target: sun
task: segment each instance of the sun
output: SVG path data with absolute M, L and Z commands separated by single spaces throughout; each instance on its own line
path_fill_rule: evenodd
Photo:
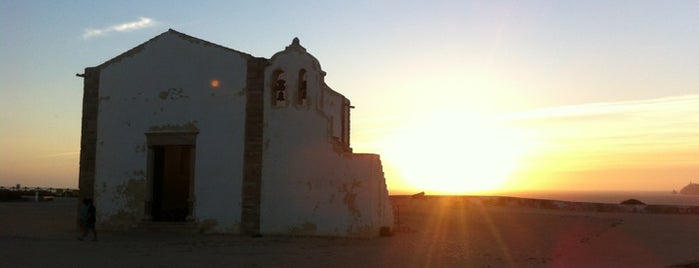
M 382 142 L 382 158 L 397 169 L 400 177 L 407 183 L 407 187 L 439 194 L 483 193 L 504 188 L 510 174 L 517 166 L 524 152 L 526 145 L 515 130 L 506 127 L 499 123 L 497 119 L 482 115 L 470 113 L 458 113 L 447 111 L 437 111 L 409 123 L 399 131 Z

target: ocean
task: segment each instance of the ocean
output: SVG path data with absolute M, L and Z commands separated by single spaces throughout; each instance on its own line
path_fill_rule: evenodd
M 579 202 L 610 203 L 618 204 L 622 201 L 633 198 L 650 205 L 674 205 L 699 206 L 699 195 L 689 195 L 675 194 L 665 191 L 530 191 L 526 192 L 505 192 L 492 195 L 527 198 L 544 199 Z

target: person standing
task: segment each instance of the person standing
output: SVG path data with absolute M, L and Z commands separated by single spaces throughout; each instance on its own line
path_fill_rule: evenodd
M 84 229 L 83 233 L 79 240 L 83 240 L 87 237 L 90 232 L 94 235 L 92 241 L 97 241 L 97 234 L 95 229 L 96 215 L 96 209 L 94 205 L 93 200 L 86 197 L 83 201 L 84 208 L 81 209 L 81 221 L 83 221 Z M 84 215 L 82 214 L 84 210 Z

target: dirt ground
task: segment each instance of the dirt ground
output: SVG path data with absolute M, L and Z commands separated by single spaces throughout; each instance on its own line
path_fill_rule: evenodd
M 100 232 L 98 242 L 79 241 L 75 224 L 77 199 L 59 199 L 49 202 L 14 202 L 0 203 L 0 267 L 219 267 L 223 266 L 244 267 L 664 267 L 676 265 L 687 267 L 699 262 L 699 215 L 675 215 L 577 212 L 539 209 L 489 206 L 454 198 L 443 197 L 419 199 L 404 198 L 395 200 L 399 209 L 397 217 L 400 222 L 394 236 L 365 240 L 360 239 L 264 236 L 258 239 L 233 235 L 193 235 L 189 234 Z

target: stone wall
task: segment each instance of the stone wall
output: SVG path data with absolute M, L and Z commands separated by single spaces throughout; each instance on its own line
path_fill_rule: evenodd
M 95 166 L 95 159 L 97 136 L 97 124 L 98 104 L 99 92 L 100 70 L 97 68 L 86 68 L 83 75 L 84 81 L 83 104 L 81 132 L 81 143 L 80 161 L 79 180 L 80 198 L 93 198 L 94 190 Z
M 267 64 L 267 59 L 255 59 L 248 62 L 247 77 L 247 93 L 245 129 L 245 142 L 243 180 L 242 184 L 242 213 L 241 217 L 242 225 L 242 233 L 248 235 L 255 236 L 259 234 L 260 222 L 260 215 L 261 189 L 263 137 L 264 113 L 264 71 Z

